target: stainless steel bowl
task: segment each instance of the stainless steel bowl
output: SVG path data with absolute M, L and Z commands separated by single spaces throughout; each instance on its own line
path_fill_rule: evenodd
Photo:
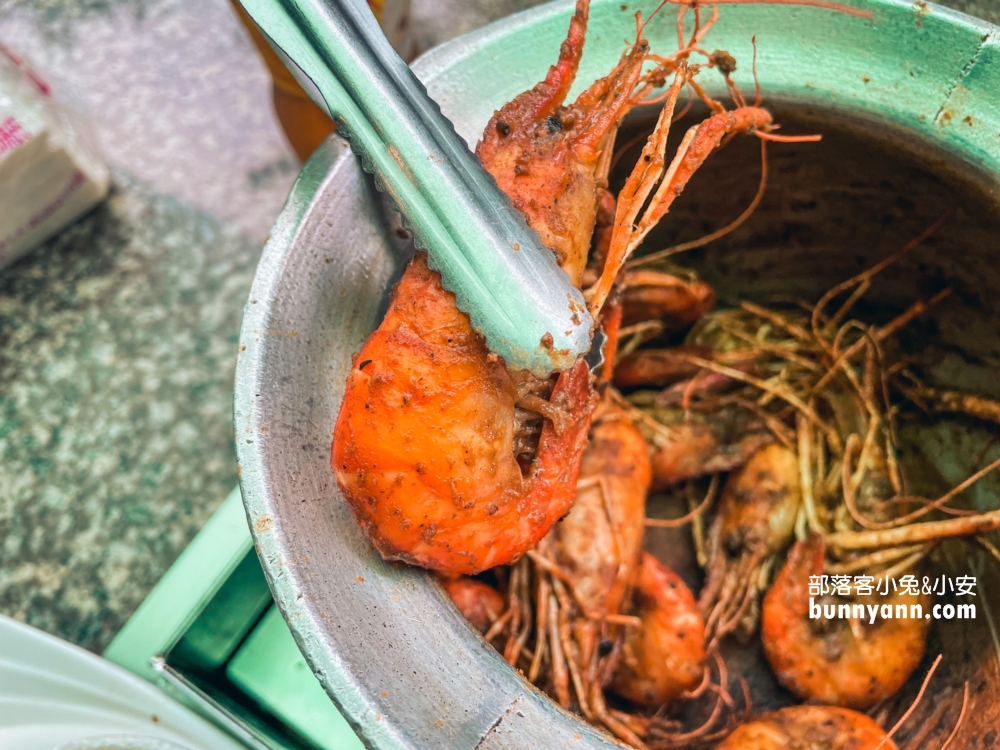
M 379 748 L 603 747 L 614 744 L 532 688 L 474 633 L 429 576 L 419 571 L 382 562 L 364 539 L 342 499 L 329 464 L 331 435 L 352 356 L 383 315 L 388 291 L 410 252 L 399 228 L 342 142 L 332 137 L 305 166 L 267 243 L 245 312 L 236 382 L 235 425 L 243 495 L 260 558 L 276 599 L 311 667 L 344 715 L 369 746 Z M 981 197 L 996 194 L 1000 162 L 1000 111 L 988 104 L 1000 96 L 998 37 L 994 28 L 940 8 L 886 0 L 855 3 L 874 12 L 873 21 L 817 9 L 780 6 L 725 6 L 708 43 L 733 52 L 742 65 L 737 79 L 750 91 L 751 34 L 757 33 L 759 77 L 768 101 L 824 121 L 850 122 L 880 143 L 904 144 L 898 164 L 916 159 L 924 170 L 960 175 Z M 516 15 L 425 54 L 414 67 L 461 134 L 472 144 L 495 108 L 541 79 L 557 53 L 573 4 L 563 0 Z M 719 283 L 770 268 L 773 277 L 808 291 L 856 266 L 819 241 L 812 257 L 800 246 L 792 273 L 782 273 L 782 251 L 758 242 L 753 251 L 700 256 Z M 634 31 L 634 10 L 649 11 L 656 3 L 596 0 L 577 90 L 611 68 Z M 665 12 L 645 29 L 655 51 L 676 45 L 675 16 Z M 968 284 L 1000 284 L 986 252 Z M 828 151 L 823 164 L 861 172 L 874 167 Z M 949 310 L 953 323 L 984 312 L 971 302 Z M 990 341 L 997 340 L 995 294 L 985 299 Z M 941 261 L 953 271 L 968 270 L 953 252 Z M 989 237 L 990 227 L 957 243 Z M 737 189 L 726 200 L 748 202 Z M 752 196 L 756 177 L 743 180 Z M 770 209 L 776 218 L 784 210 L 780 202 Z M 799 198 L 811 188 L 798 184 Z

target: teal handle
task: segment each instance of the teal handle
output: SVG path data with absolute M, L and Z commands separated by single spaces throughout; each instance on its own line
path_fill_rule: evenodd
M 427 250 L 431 267 L 441 272 L 444 288 L 456 294 L 459 308 L 466 312 L 493 352 L 503 357 L 511 369 L 526 369 L 539 376 L 566 369 L 589 350 L 593 324 L 582 295 L 537 236 L 459 136 L 421 84 L 389 44 L 363 0 L 239 0 L 256 23 L 317 87 L 339 127 L 376 181 L 376 185 L 393 199 L 414 234 L 417 247 Z

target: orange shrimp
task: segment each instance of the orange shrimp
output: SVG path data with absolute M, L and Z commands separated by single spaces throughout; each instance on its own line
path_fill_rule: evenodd
M 655 320 L 660 322 L 662 332 L 671 333 L 688 328 L 713 307 L 716 300 L 715 291 L 711 286 L 689 274 L 672 273 L 655 269 L 625 270 L 620 275 L 620 282 L 624 289 L 622 326 L 630 326 L 644 321 Z
M 887 736 L 885 731 L 874 721 L 865 715 L 848 709 L 814 706 L 792 706 L 762 715 L 739 727 L 722 742 L 716 746 L 716 750 L 788 750 L 792 748 L 832 750 L 896 750 L 897 746 Z
M 441 580 L 442 585 L 459 610 L 476 630 L 484 635 L 507 608 L 503 595 L 490 585 L 481 581 L 463 576 L 458 578 Z
M 622 271 L 618 278 L 623 308 L 622 325 L 642 335 L 643 342 L 665 334 L 675 333 L 689 327 L 714 306 L 716 297 L 712 287 L 689 273 L 681 273 L 679 269 L 670 269 L 674 272 L 650 269 L 636 271 Z M 601 245 L 595 245 L 595 255 L 606 248 L 610 228 L 598 228 L 594 233 Z M 587 268 L 583 276 L 584 287 L 596 283 L 599 277 L 596 269 Z M 598 221 L 606 217 L 606 207 L 601 207 L 598 213 Z
M 725 407 L 709 414 L 687 413 L 681 408 L 651 410 L 649 419 L 654 420 L 643 424 L 642 428 L 650 443 L 654 489 L 662 489 L 673 486 L 684 480 L 732 470 L 744 464 L 763 447 L 773 442 L 773 437 L 761 428 L 760 424 L 744 410 Z
M 801 699 L 864 710 L 895 694 L 918 665 L 924 654 L 929 623 L 924 614 L 928 610 L 929 596 L 910 596 L 899 590 L 886 597 L 865 597 L 852 603 L 847 599 L 818 600 L 809 596 L 809 578 L 823 574 L 825 545 L 821 536 L 813 535 L 808 540 L 794 545 L 783 568 L 765 597 L 762 610 L 762 634 L 765 654 L 780 682 Z M 851 618 L 831 619 L 810 616 L 824 611 L 816 607 L 831 606 L 832 601 L 839 608 L 847 606 Z M 892 617 L 870 622 L 876 616 L 869 611 L 875 608 L 891 607 Z M 862 605 L 869 598 L 872 603 Z
M 705 584 L 699 599 L 699 607 L 706 618 L 709 635 L 714 641 L 734 631 L 745 638 L 756 630 L 761 595 L 768 582 L 767 572 L 777 558 L 791 544 L 796 520 L 801 504 L 798 458 L 794 452 L 780 445 L 772 444 L 754 453 L 745 465 L 730 475 L 723 490 L 708 536 L 708 561 Z
M 685 355 L 692 354 L 704 358 L 711 358 L 712 350 L 708 347 L 682 345 L 667 349 L 643 349 L 626 355 L 616 364 L 613 380 L 616 387 L 624 389 L 663 387 L 691 378 L 699 372 L 698 366 L 691 363 L 690 358 Z
M 488 349 L 450 293 L 441 288 L 439 275 L 429 270 L 424 254 L 418 254 L 397 286 L 385 319 L 354 359 L 334 434 L 331 462 L 340 487 L 364 532 L 383 556 L 453 574 L 469 574 L 511 562 L 536 545 L 573 502 L 577 474 L 593 404 L 588 371 L 581 361 L 553 383 L 511 371 Z M 610 158 L 603 158 L 641 72 L 647 46 L 640 39 L 610 75 L 590 87 L 569 107 L 561 106 L 580 63 L 589 3 L 579 0 L 557 63 L 541 83 L 503 107 L 491 120 L 476 153 L 577 284 L 588 254 L 596 211 L 598 182 L 603 180 Z
M 549 678 L 551 693 L 566 708 L 575 703 L 586 717 L 605 726 L 629 743 L 637 739 L 607 712 L 602 691 L 613 673 L 620 652 L 616 646 L 621 636 L 620 613 L 627 603 L 639 566 L 650 472 L 645 440 L 632 423 L 613 407 L 603 412 L 593 430 L 582 460 L 576 503 L 567 515 L 542 542 L 532 558 L 536 567 L 537 597 L 548 599 L 548 635 L 543 624 L 546 618 L 539 618 L 535 649 L 536 657 L 547 650 L 551 664 Z M 529 678 L 535 678 L 536 669 L 529 670 Z
M 576 499 L 571 511 L 552 531 L 548 539 L 555 560 L 572 579 L 576 594 L 588 613 L 598 616 L 620 612 L 638 567 L 644 528 L 645 502 L 650 483 L 650 468 L 645 441 L 635 426 L 617 410 L 609 410 L 594 427 L 582 459 Z
M 706 657 L 704 622 L 696 607 L 693 594 L 675 573 L 650 554 L 644 552 L 635 585 L 634 600 L 635 612 L 641 621 L 641 626 L 627 629 L 623 649 L 623 655 L 611 685 L 614 692 L 640 705 L 656 707 L 674 700 L 697 685 L 703 676 Z
M 510 568 L 506 610 L 486 635 L 504 637 L 503 656 L 566 708 L 574 708 L 594 723 L 605 726 L 626 742 L 640 743 L 638 738 L 612 716 L 604 705 L 603 690 L 617 665 L 623 622 L 635 620 L 619 613 L 627 607 L 641 552 L 645 501 L 650 479 L 649 463 L 644 438 L 620 411 L 605 402 L 601 407 L 582 458 L 576 500 L 571 510 L 526 558 Z
M 396 287 L 386 318 L 356 357 L 335 431 L 333 461 L 342 490 L 367 537 L 385 558 L 401 560 L 450 573 L 472 574 L 512 560 L 534 545 L 572 504 L 579 457 L 585 442 L 591 407 L 589 372 L 582 361 L 558 379 L 548 404 L 559 423 L 547 420 L 542 428 L 534 460 L 525 474 L 514 451 L 517 384 L 501 361 L 491 356 L 481 336 L 472 330 L 468 317 L 455 306 L 454 296 L 440 288 L 440 277 L 418 256 Z

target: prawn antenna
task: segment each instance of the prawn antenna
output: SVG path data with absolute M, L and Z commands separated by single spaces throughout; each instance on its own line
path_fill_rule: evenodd
M 934 661 L 927 674 L 916 697 L 907 710 L 886 735 L 880 741 L 873 750 L 880 750 L 889 742 L 892 737 L 908 719 L 912 714 L 921 700 L 926 690 L 933 675 L 943 658 L 943 654 L 939 654 Z
M 650 21 L 658 14 L 660 10 L 672 0 L 661 0 L 658 6 L 649 14 L 639 27 L 640 33 Z M 641 18 L 641 11 L 636 13 L 637 18 Z
M 761 140 L 761 176 L 757 192 L 749 205 L 737 218 L 725 226 L 711 233 L 694 240 L 683 243 L 630 260 L 625 265 L 625 269 L 629 270 L 636 267 L 658 261 L 670 256 L 706 245 L 734 231 L 746 221 L 755 211 L 759 205 L 766 190 L 768 175 L 768 164 L 766 148 L 766 141 Z
M 761 106 L 762 98 L 761 88 L 757 72 L 757 46 L 756 35 L 752 35 L 753 54 L 752 61 L 752 71 L 755 87 L 755 101 L 754 106 L 757 107 Z
M 963 700 L 958 719 L 954 728 L 949 736 L 939 750 L 947 750 L 953 740 L 957 734 L 963 722 L 968 704 L 969 694 L 969 683 L 967 679 L 964 684 L 964 689 Z

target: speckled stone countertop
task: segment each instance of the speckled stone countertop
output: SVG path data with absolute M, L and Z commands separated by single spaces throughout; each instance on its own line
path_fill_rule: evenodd
M 0 611 L 93 650 L 102 650 L 236 483 L 231 421 L 235 351 L 241 316 L 260 249 L 299 167 L 271 115 L 267 74 L 225 0 L 103 0 L 18 0 L 0 4 L 0 41 L 28 57 L 87 110 L 99 144 L 114 171 L 112 195 L 104 205 L 21 261 L 0 271 Z
M 102 650 L 236 483 L 231 418 L 235 350 L 242 311 L 260 248 L 299 168 L 271 114 L 268 76 L 225 0 L 0 0 L 0 41 L 21 52 L 77 98 L 90 115 L 99 142 L 114 171 L 114 189 L 107 203 L 18 263 L 0 271 L 0 611 L 93 650 Z M 413 0 L 414 32 L 423 46 L 536 2 L 532 0 Z M 947 4 L 1000 24 L 1000 4 L 994 0 L 953 0 Z
M 98 142 L 114 171 L 113 193 L 103 206 L 13 266 L 0 270 L 0 612 L 96 651 L 102 650 L 237 482 L 231 422 L 235 351 L 242 313 L 260 250 L 299 168 L 272 114 L 269 77 L 226 0 L 0 0 L 0 41 L 25 55 L 88 112 Z M 415 34 L 423 47 L 534 2 L 530 0 L 418 0 L 413 3 Z

